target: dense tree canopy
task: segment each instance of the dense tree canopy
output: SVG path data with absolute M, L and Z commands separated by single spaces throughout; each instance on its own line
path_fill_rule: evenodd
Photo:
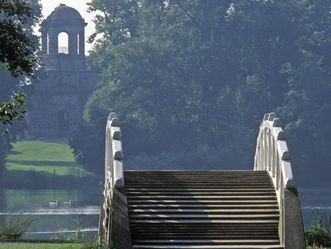
M 25 95 L 20 87 L 26 82 L 26 77 L 33 77 L 35 73 L 38 58 L 37 54 L 38 46 L 37 37 L 33 35 L 33 26 L 36 25 L 41 15 L 41 7 L 38 0 L 0 0 L 0 80 L 0 169 L 2 168 L 5 156 L 10 147 L 9 142 L 24 124 L 15 124 L 14 127 L 9 125 L 14 123 L 15 119 L 19 119 L 23 118 L 26 110 L 25 101 Z M 7 136 L 3 136 L 5 130 L 7 133 L 10 129 L 11 134 Z
M 331 2 L 323 0 L 302 0 L 286 1 L 258 0 L 254 1 L 184 0 L 143 0 L 139 1 L 91 0 L 91 10 L 99 13 L 96 19 L 97 32 L 95 49 L 91 56 L 93 65 L 103 73 L 98 89 L 91 95 L 85 109 L 84 126 L 89 135 L 82 141 L 82 135 L 78 133 L 72 142 L 77 157 L 84 165 L 93 165 L 96 171 L 102 172 L 104 135 L 95 128 L 104 126 L 108 112 L 114 111 L 118 113 L 123 124 L 127 167 L 136 168 L 252 168 L 258 125 L 265 112 L 275 111 L 281 115 L 290 140 L 290 148 L 294 155 L 294 168 L 300 177 L 304 177 L 304 169 L 309 169 L 314 162 L 314 167 L 321 169 L 331 160 L 330 127 L 328 123 L 331 110 L 330 10 Z
M 16 77 L 18 76 L 33 77 L 36 67 L 38 58 L 36 53 L 38 46 L 37 38 L 32 34 L 33 32 L 32 28 L 38 21 L 41 14 L 38 0 L 20 0 L 14 1 L 4 0 L 0 0 L 0 66 L 2 70 L 7 70 L 12 76 Z M 22 118 L 25 110 L 24 95 L 23 93 L 12 93 L 22 79 L 17 80 L 15 85 L 7 73 L 2 73 L 1 77 L 0 110 L 0 123 L 7 124 L 11 122 L 15 118 Z

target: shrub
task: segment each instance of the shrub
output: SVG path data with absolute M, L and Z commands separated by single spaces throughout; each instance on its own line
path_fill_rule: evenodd
M 329 244 L 331 240 L 331 236 L 329 232 L 326 228 L 322 218 L 319 216 L 317 216 L 309 229 L 305 231 L 305 237 L 307 245 L 313 246 L 314 245 L 318 246 L 323 245 L 327 245 Z
M 88 241 L 84 243 L 82 248 L 80 249 L 115 249 L 112 247 L 113 246 L 102 242 L 101 243 L 95 240 L 96 241 Z
M 1 222 L 0 229 L 0 240 L 17 240 L 21 239 L 26 231 L 33 221 L 31 218 L 25 217 L 20 215 L 18 216 L 11 217 L 6 221 Z

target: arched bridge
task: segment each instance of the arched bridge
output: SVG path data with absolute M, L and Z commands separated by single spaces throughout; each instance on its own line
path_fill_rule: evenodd
M 106 129 L 105 184 L 101 209 L 99 229 L 99 239 L 111 243 L 118 249 L 159 249 L 164 248 L 193 249 L 213 248 L 222 249 L 274 248 L 285 249 L 304 249 L 304 236 L 302 219 L 297 190 L 293 179 L 288 149 L 285 135 L 274 113 L 269 113 L 265 115 L 261 124 L 257 140 L 254 166 L 252 170 L 228 171 L 125 171 L 123 165 L 122 135 L 118 118 L 115 113 L 110 113 Z

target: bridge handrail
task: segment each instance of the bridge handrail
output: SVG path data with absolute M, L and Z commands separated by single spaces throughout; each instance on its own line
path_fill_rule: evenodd
M 115 187 L 120 188 L 124 187 L 124 183 L 123 160 L 122 137 L 119 120 L 115 112 L 109 114 L 106 127 L 106 138 L 105 145 L 106 149 L 105 154 L 105 184 L 109 181 L 111 188 Z
M 106 126 L 105 147 L 105 177 L 103 197 L 103 203 L 101 207 L 99 225 L 99 240 L 109 243 L 111 238 L 110 234 L 111 220 L 111 208 L 113 196 L 115 188 L 119 189 L 124 187 L 123 157 L 122 142 L 122 135 L 119 120 L 115 112 L 111 112 L 108 117 Z
M 254 170 L 263 170 L 268 172 L 272 180 L 277 195 L 277 199 L 279 206 L 280 215 L 279 230 L 280 240 L 283 245 L 285 242 L 285 204 L 284 193 L 285 189 L 291 189 L 296 188 L 293 178 L 291 163 L 290 164 L 291 157 L 287 145 L 285 133 L 281 127 L 279 118 L 277 118 L 275 113 L 266 113 L 260 126 L 259 134 L 257 140 L 256 151 L 254 161 Z

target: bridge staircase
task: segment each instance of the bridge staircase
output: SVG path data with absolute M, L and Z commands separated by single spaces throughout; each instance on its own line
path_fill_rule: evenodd
M 295 185 L 293 181 L 289 155 L 284 134 L 274 113 L 266 114 L 261 124 L 255 157 L 254 170 L 230 171 L 127 171 L 123 170 L 123 156 L 121 140 L 122 136 L 117 116 L 113 112 L 109 117 L 106 132 L 106 153 L 105 186 L 101 210 L 99 232 L 100 240 L 111 242 L 119 249 L 170 249 L 174 248 L 183 249 L 250 249 L 256 248 L 293 249 L 304 249 L 303 227 L 299 202 Z

